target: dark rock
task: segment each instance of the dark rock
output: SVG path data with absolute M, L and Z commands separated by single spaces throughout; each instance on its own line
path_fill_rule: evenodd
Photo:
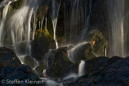
M 41 66 L 37 66 L 35 69 L 37 73 L 43 74 L 43 69 L 44 71 L 45 67 L 44 65 L 39 65 Z
M 4 47 L 0 48 L 0 62 L 2 63 L 1 66 L 3 67 L 12 66 L 10 67 L 15 67 L 21 64 L 20 60 L 19 59 L 14 52 L 14 51 L 11 50 Z
M 33 60 L 35 59 L 29 56 L 25 56 L 27 57 L 24 57 L 24 64 L 25 64 L 31 67 L 32 68 L 36 67 L 35 66 L 36 61 L 35 63 L 36 60 Z
M 78 69 L 80 62 L 75 62 L 77 63 L 73 63 L 73 64 L 66 68 L 66 70 L 65 70 L 63 75 L 64 77 L 69 75 L 70 74 L 74 73 L 78 74 Z
M 9 79 L 7 80 L 15 80 L 15 79 L 19 80 L 23 80 L 23 81 L 27 79 L 32 80 L 39 80 L 38 76 L 34 73 L 34 72 L 29 66 L 21 64 L 20 60 L 18 58 L 15 53 L 11 50 L 7 48 L 3 47 L 1 48 L 0 49 L 0 81 L 3 80 L 3 79 L 5 80 Z M 3 84 L 0 82 L 0 86 L 5 86 L 6 82 L 5 84 Z M 11 86 L 16 86 L 14 85 L 8 85 Z M 22 83 L 21 85 L 23 85 Z
M 90 71 L 85 73 L 87 74 L 81 77 L 76 81 L 72 83 L 65 85 L 68 86 L 128 86 L 129 72 L 128 73 L 129 69 L 129 65 L 128 60 L 129 57 L 125 58 L 115 57 L 117 56 L 110 58 L 103 57 L 99 57 L 94 59 L 89 59 L 91 60 L 86 61 L 86 71 Z M 87 68 L 88 66 L 89 64 L 89 68 Z
M 51 39 L 46 37 L 47 38 L 40 36 L 42 37 L 35 38 L 35 39 L 32 43 L 32 55 L 36 60 L 41 61 L 44 57 L 44 56 L 49 50 L 50 49 L 55 49 L 55 41 Z
M 59 48 L 55 53 L 53 57 L 50 58 L 54 58 L 52 62 L 54 63 L 50 65 L 52 66 L 48 67 L 47 72 L 47 76 L 50 77 L 57 78 L 62 77 L 65 72 L 64 72 L 67 68 L 68 67 L 72 65 L 73 64 L 67 56 L 67 51 L 65 49 L 61 48 Z M 49 60 L 48 61 L 49 63 Z

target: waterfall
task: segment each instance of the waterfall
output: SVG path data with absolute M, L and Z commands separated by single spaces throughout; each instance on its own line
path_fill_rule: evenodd
M 67 8 L 67 4 L 65 3 L 63 4 L 64 8 L 64 21 L 68 21 L 67 14 L 67 10 L 68 12 Z M 67 29 L 68 29 L 66 25 L 66 22 L 64 25 L 65 30 L 64 31 L 64 36 L 66 39 L 67 35 Z
M 0 3 L 0 7 L 4 6 L 8 3 L 12 1 L 10 0 L 4 0 Z
M 36 16 L 34 12 L 34 16 L 33 21 L 34 19 L 33 24 L 33 29 L 32 36 L 32 40 L 34 40 L 35 36 L 36 26 L 37 28 L 36 21 Z
M 28 50 L 27 55 L 31 56 L 31 36 L 30 38 L 31 34 L 31 20 L 34 8 L 32 8 L 29 15 L 28 24 L 28 33 L 27 46 L 27 50 L 26 48 L 27 52 Z
M 29 7 L 28 6 L 24 6 L 16 12 L 12 17 L 10 21 L 11 23 L 10 22 L 11 26 L 10 24 L 11 28 L 11 32 L 13 45 L 17 54 L 22 54 L 26 54 L 27 50 L 28 50 L 30 49 L 26 49 L 30 47 L 28 46 L 30 41 L 30 34 L 29 30 L 30 32 L 30 27 L 29 22 L 30 16 L 27 21 L 26 19 L 28 19 L 25 17 L 29 17 L 26 15 L 28 15 L 30 11 L 29 12 Z M 20 47 L 22 43 L 26 43 L 25 44 L 24 48 L 25 46 L 26 48 L 24 53 L 22 51 L 18 51 L 20 50 Z M 27 24 L 24 28 L 24 24 L 27 23 Z M 26 21 L 28 22 L 25 22 Z
M 10 27 L 11 31 L 11 34 L 13 45 L 18 56 L 19 55 L 26 55 L 31 56 L 31 42 L 33 38 L 34 40 L 34 35 L 35 28 L 33 28 L 34 30 L 32 30 L 31 23 L 32 16 L 34 12 L 34 10 L 36 6 L 36 4 L 39 2 L 36 0 L 37 1 L 31 0 L 33 1 L 27 1 L 25 0 L 23 3 L 25 4 L 18 10 L 14 13 L 10 20 L 11 24 L 10 22 L 11 29 Z M 24 45 L 24 50 L 19 49 Z M 31 34 L 32 32 L 33 34 Z
M 89 8 L 89 12 L 88 17 L 85 16 L 85 26 L 81 33 L 81 36 L 80 41 L 84 41 L 83 40 L 89 27 L 89 21 L 91 13 L 92 5 L 92 0 L 89 0 L 89 5 L 90 3 Z M 88 13 L 86 11 L 88 10 L 85 10 L 85 14 Z
M 56 44 L 56 48 L 58 48 L 58 44 L 56 36 L 56 29 L 58 16 L 59 11 L 61 3 L 61 0 L 58 1 L 58 2 L 55 0 L 53 0 L 52 3 L 50 12 L 51 20 L 52 18 L 53 30 L 54 34 L 53 39 L 54 39 Z
M 78 44 L 73 47 L 72 49 L 68 50 L 68 57 L 72 60 L 70 61 L 74 62 L 74 57 L 75 59 L 77 55 L 78 56 L 77 54 L 80 48 L 87 44 L 89 42 L 82 42 Z
M 4 33 L 3 35 L 4 31 L 3 33 L 4 27 L 4 26 L 6 19 L 9 7 L 11 3 L 11 2 L 12 1 L 8 2 L 7 6 L 6 4 L 3 10 L 2 18 L 0 26 L 0 47 L 2 45 L 3 41 L 3 37 Z
M 22 63 L 24 63 L 24 57 L 27 56 L 31 56 L 31 41 L 34 40 L 35 32 L 36 28 L 35 21 L 36 17 L 35 19 L 35 15 L 34 13 L 36 13 L 38 6 L 38 4 L 41 2 L 37 0 L 23 0 L 23 4 L 22 4 L 21 8 L 18 9 L 13 12 L 12 13 L 8 18 L 8 22 L 5 21 L 7 21 L 6 17 L 7 17 L 8 10 L 10 5 L 10 3 L 12 3 L 17 0 L 11 1 L 9 1 L 7 5 L 6 2 L 7 4 L 7 0 L 5 1 L 1 2 L 6 4 L 3 9 L 1 22 L 0 25 L 0 45 L 6 46 L 12 49 L 14 49 L 15 52 L 17 56 L 18 56 Z M 31 20 L 32 21 L 33 14 L 34 14 L 34 24 L 32 28 L 31 22 L 32 24 Z M 8 39 L 8 41 L 5 40 Z
M 42 31 L 44 20 L 46 18 L 43 17 L 41 21 L 41 31 Z
M 82 1 L 76 0 L 71 1 L 73 0 L 71 0 L 69 1 L 64 2 L 63 9 L 64 7 L 64 22 L 65 22 L 64 26 L 65 30 L 64 29 L 65 34 L 64 32 L 64 36 L 67 40 L 67 43 L 74 43 L 78 40 L 78 36 L 79 32 L 83 26 L 84 22 L 84 18 L 82 18 L 84 15 L 84 8 L 82 7 L 84 7 L 82 3 Z
M 47 37 L 47 31 L 46 33 L 47 29 L 47 18 L 46 16 L 45 23 L 45 34 Z
M 120 56 L 124 57 L 125 55 L 125 50 L 124 46 L 125 48 L 125 43 L 124 43 L 125 41 L 124 34 L 125 36 L 124 31 L 124 12 L 125 10 L 124 5 L 124 1 L 126 0 L 109 0 L 107 1 L 108 3 L 108 7 L 109 11 L 108 9 L 109 15 L 108 13 L 109 17 L 109 21 L 111 24 L 111 29 L 109 31 L 109 48 L 108 52 L 109 51 L 108 53 L 110 57 L 113 56 Z
M 84 75 L 84 71 L 85 61 L 81 60 L 81 63 L 80 61 L 78 72 L 79 70 L 79 76 L 80 76 Z
M 65 1 L 63 5 L 64 11 L 64 33 L 65 31 L 64 36 L 67 40 L 67 45 L 68 43 L 72 43 L 74 44 L 78 42 L 78 41 L 81 42 L 82 42 L 85 37 L 87 30 L 89 26 L 89 22 L 92 8 L 92 0 L 82 1 L 84 0 L 72 0 L 68 1 Z

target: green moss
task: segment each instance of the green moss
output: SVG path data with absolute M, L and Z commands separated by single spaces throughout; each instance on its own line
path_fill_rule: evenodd
M 63 76 L 64 72 L 66 69 L 66 68 L 70 67 L 73 63 L 71 62 L 67 56 L 67 52 L 63 49 L 59 48 L 61 49 L 58 49 L 57 53 L 55 55 L 54 61 L 53 65 L 52 65 L 50 70 L 48 71 L 50 72 L 49 75 L 54 78 L 58 78 Z
M 107 42 L 105 38 L 103 37 L 102 33 L 101 33 L 97 30 L 96 30 L 93 35 L 91 39 L 92 44 L 94 40 L 95 44 L 93 46 L 93 50 L 96 54 L 100 56 L 104 56 L 104 51 L 107 46 Z
M 41 65 L 37 67 L 36 68 L 37 73 L 43 73 L 44 68 L 45 70 L 45 65 Z
M 24 58 L 24 63 L 32 68 L 35 66 L 35 63 L 33 59 L 31 58 L 33 57 L 27 56 Z

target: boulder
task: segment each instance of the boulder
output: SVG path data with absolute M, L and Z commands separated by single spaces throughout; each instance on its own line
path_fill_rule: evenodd
M 52 55 L 54 56 L 49 58 L 48 63 L 49 67 L 47 67 L 46 72 L 47 72 L 47 76 L 49 77 L 56 78 L 62 77 L 64 74 L 66 69 L 73 64 L 70 60 L 67 55 L 67 51 L 63 48 L 59 48 L 55 53 L 55 54 Z M 51 63 L 49 63 L 49 60 L 50 60 Z M 54 61 L 51 61 L 52 59 Z M 51 60 L 49 59 L 51 58 Z
M 0 63 L 2 67 L 8 67 L 6 66 L 16 67 L 21 64 L 20 60 L 19 59 L 16 55 L 14 51 L 10 49 L 3 47 L 1 48 L 0 49 L 0 62 L 2 63 Z
M 55 49 L 55 41 L 52 39 L 47 38 L 47 37 L 42 36 L 40 37 L 36 37 L 35 39 L 32 43 L 32 58 L 33 56 L 36 60 L 41 61 L 44 57 L 44 56 L 49 50 L 50 49 Z
M 89 59 L 91 60 L 86 61 L 85 68 L 87 72 L 85 73 L 87 74 L 81 77 L 76 81 L 71 83 L 66 84 L 65 86 L 128 86 L 129 74 L 129 64 L 128 60 L 129 62 L 129 57 L 124 58 L 120 58 L 120 57 L 115 56 L 111 58 L 101 57 L 100 57 L 93 59 Z
M 21 64 L 20 60 L 19 59 L 14 52 L 14 51 L 5 47 L 1 47 L 0 50 L 0 81 L 3 80 L 16 80 L 14 79 L 22 80 L 24 81 L 28 79 L 29 80 L 39 80 L 39 78 L 29 66 Z M 5 82 L 4 84 L 0 82 L 0 86 L 5 86 L 6 84 Z M 14 84 L 12 85 L 10 84 L 9 86 L 14 86 Z M 22 83 L 21 85 L 23 85 Z

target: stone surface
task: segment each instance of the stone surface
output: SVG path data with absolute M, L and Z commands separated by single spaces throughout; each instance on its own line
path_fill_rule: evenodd
M 15 54 L 13 51 L 13 50 L 3 47 L 0 48 L 0 82 L 2 79 L 3 80 L 16 80 L 14 79 L 22 80 L 24 81 L 28 79 L 31 80 L 39 80 L 39 78 L 29 66 L 22 64 L 21 63 L 19 59 Z M 2 84 L 1 81 L 0 84 L 0 86 L 7 86 L 4 84 L 8 84 L 6 83 Z M 9 84 L 9 86 L 15 86 L 15 84 Z M 23 84 L 21 84 L 22 86 L 23 86 Z M 27 86 L 29 85 L 24 85 L 26 86 Z
M 117 56 L 110 58 L 103 57 L 99 57 L 96 59 L 91 59 L 88 61 L 86 61 L 86 65 L 85 66 L 86 68 L 85 73 L 87 74 L 81 77 L 76 81 L 72 83 L 70 83 L 64 86 L 128 86 L 129 84 L 128 85 L 129 75 L 129 64 L 128 60 L 129 62 L 129 57 L 124 58 L 116 57 Z

